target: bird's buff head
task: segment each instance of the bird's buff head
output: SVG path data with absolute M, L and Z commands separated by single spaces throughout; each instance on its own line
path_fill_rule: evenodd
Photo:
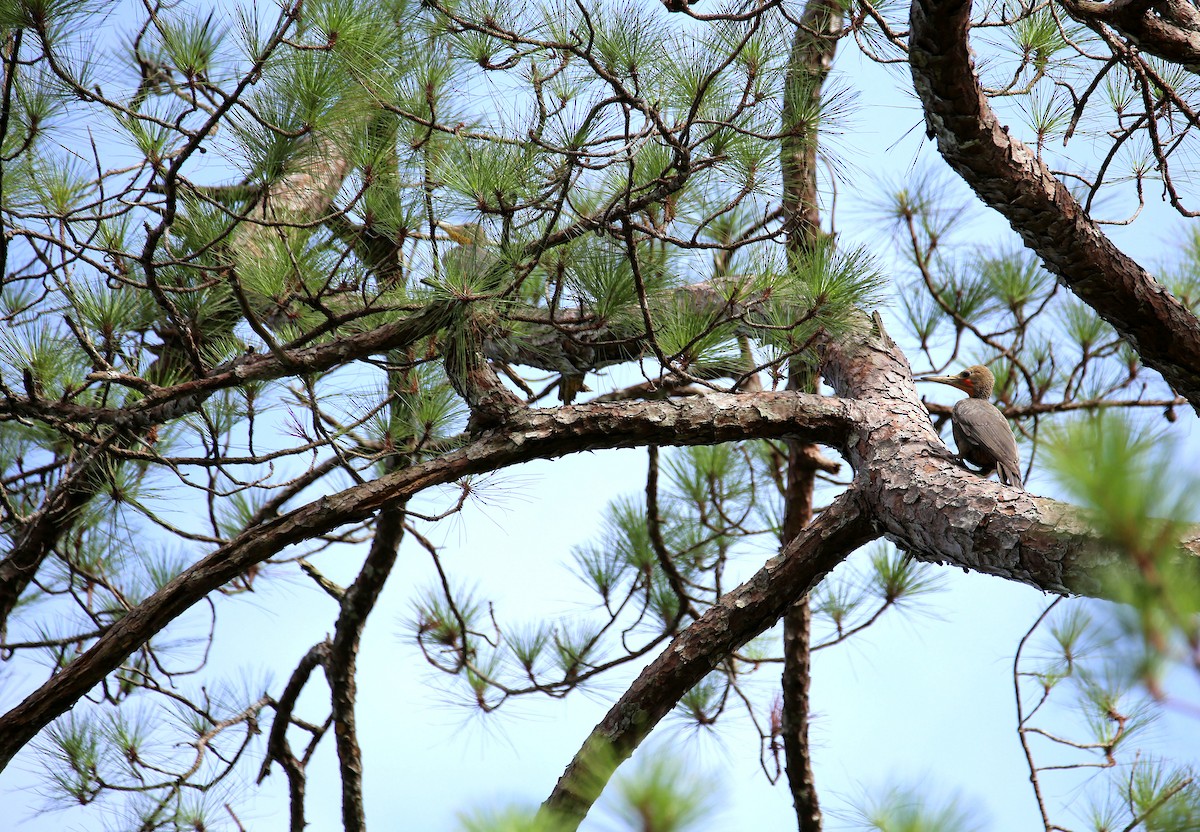
M 950 385 L 966 392 L 970 397 L 986 399 L 990 398 L 994 387 L 995 380 L 993 374 L 987 367 L 980 365 L 974 365 L 953 376 L 929 376 L 918 378 L 917 381 L 930 381 Z

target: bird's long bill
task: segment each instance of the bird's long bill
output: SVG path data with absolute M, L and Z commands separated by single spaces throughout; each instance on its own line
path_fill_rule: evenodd
M 964 379 L 958 376 L 925 376 L 916 378 L 915 381 L 930 382 L 935 382 L 944 384 L 955 387 L 961 390 L 967 389 L 964 383 Z

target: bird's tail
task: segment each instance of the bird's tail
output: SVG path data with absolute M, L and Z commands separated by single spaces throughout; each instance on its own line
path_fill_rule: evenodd
M 999 480 L 1003 483 L 1024 490 L 1023 481 L 1019 470 L 1015 466 L 1011 466 L 1000 462 L 997 466 L 997 475 Z

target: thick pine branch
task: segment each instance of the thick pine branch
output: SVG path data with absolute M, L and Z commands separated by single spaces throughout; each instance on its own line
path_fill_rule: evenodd
M 749 438 L 795 438 L 839 448 L 856 471 L 855 505 L 863 505 L 871 534 L 856 532 L 849 537 L 865 540 L 882 533 L 919 559 L 953 564 L 1058 592 L 1096 593 L 1100 587 L 1093 570 L 1114 558 L 1099 551 L 1090 530 L 1069 505 L 997 485 L 954 465 L 923 408 L 904 357 L 886 337 L 843 338 L 825 346 L 824 375 L 844 399 L 793 393 L 719 394 L 661 402 L 590 404 L 514 413 L 504 427 L 489 431 L 458 450 L 331 495 L 252 528 L 196 563 L 115 623 L 93 646 L 0 719 L 0 761 L 4 765 L 39 732 L 193 604 L 276 553 L 349 523 L 361 522 L 379 510 L 432 486 L 528 461 L 582 451 L 631 446 L 711 444 Z M 1193 532 L 1181 543 L 1193 554 L 1200 553 L 1200 533 Z
M 984 202 L 1004 215 L 1021 238 L 1067 286 L 1134 346 L 1144 363 L 1160 372 L 1173 389 L 1200 411 L 1200 320 L 1142 267 L 1113 244 L 1064 185 L 1026 145 L 1010 136 L 991 108 L 978 79 L 968 41 L 971 0 L 914 0 L 911 9 L 910 64 L 915 86 L 924 107 L 928 134 L 936 138 L 940 153 Z
M 1192 72 L 1200 72 L 1200 13 L 1194 4 L 1183 0 L 1170 0 L 1160 3 L 1127 2 L 1120 0 L 1109 2 L 1097 2 L 1093 0 L 1062 0 L 1062 5 L 1074 18 L 1092 27 L 1107 24 L 1133 42 L 1141 51 L 1180 65 Z
M 591 734 L 547 800 L 546 809 L 578 824 L 620 761 L 628 757 L 658 721 L 723 655 L 774 624 L 789 606 L 854 549 L 882 534 L 918 559 L 954 565 L 1027 583 L 1047 591 L 1097 594 L 1100 588 L 1097 571 L 1117 557 L 1101 550 L 1086 525 L 1068 505 L 989 481 L 952 464 L 918 397 L 905 357 L 881 330 L 873 335 L 826 343 L 823 371 L 836 393 L 863 405 L 862 420 L 841 450 L 856 472 L 854 484 L 776 558 L 677 637 L 634 683 Z M 1181 544 L 1192 556 L 1200 555 L 1200 530 L 1193 530 Z

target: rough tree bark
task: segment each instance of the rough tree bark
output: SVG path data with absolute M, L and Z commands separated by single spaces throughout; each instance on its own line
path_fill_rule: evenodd
M 248 569 L 292 545 L 377 515 L 376 537 L 362 574 L 344 595 L 336 634 L 300 663 L 296 693 L 318 662 L 329 672 L 348 829 L 362 828 L 360 762 L 354 732 L 354 661 L 362 626 L 394 561 L 406 499 L 428 487 L 532 460 L 589 450 L 632 446 L 705 444 L 753 438 L 787 439 L 792 449 L 787 543 L 780 554 L 687 627 L 637 679 L 595 729 L 546 804 L 578 821 L 615 767 L 719 660 L 787 615 L 785 653 L 789 655 L 789 772 L 802 829 L 819 829 L 820 817 L 807 758 L 807 608 L 794 603 L 853 550 L 883 535 L 920 560 L 953 564 L 1055 592 L 1096 593 L 1095 568 L 1110 559 L 1069 506 L 979 479 L 953 464 L 912 384 L 908 362 L 884 333 L 865 325 L 859 336 L 823 344 L 822 370 L 838 397 L 788 393 L 705 394 L 680 400 L 594 403 L 542 410 L 517 410 L 517 400 L 505 401 L 490 429 L 465 437 L 463 447 L 266 519 L 201 559 L 106 629 L 96 643 L 0 718 L 0 770 L 41 731 L 186 610 Z M 916 0 L 913 5 L 912 71 L 930 126 L 944 156 L 989 204 L 996 206 L 1069 287 L 1118 329 L 1174 387 L 1200 409 L 1200 323 L 1137 264 L 1116 250 L 1053 175 L 997 122 L 975 76 L 966 36 L 971 3 L 961 0 Z M 188 413 L 213 392 L 261 380 L 325 370 L 419 342 L 452 326 L 460 304 L 438 301 L 398 321 L 317 346 L 272 344 L 271 353 L 245 356 L 175 385 L 152 375 L 140 401 L 128 409 L 103 409 L 16 395 L 0 402 L 0 415 L 34 418 L 66 431 L 74 422 L 109 427 L 108 439 L 93 440 L 97 458 L 153 459 L 123 440 Z M 315 138 L 302 164 L 248 210 L 230 239 L 244 258 L 262 253 L 256 234 L 279 233 L 278 223 L 323 216 L 350 168 L 334 142 Z M 561 316 L 523 344 L 483 341 L 469 368 L 492 372 L 486 357 L 535 364 L 551 353 L 560 372 L 585 370 L 638 355 L 641 338 L 574 337 Z M 94 494 L 85 476 L 75 476 L 31 518 L 0 566 L 0 626 L 71 517 Z M 800 466 L 804 442 L 837 447 L 855 470 L 854 484 L 810 525 L 811 473 Z M 812 245 L 819 226 L 810 151 L 785 147 L 785 171 L 792 235 L 808 235 L 802 247 Z M 1145 4 L 1068 2 L 1074 13 L 1125 25 L 1132 36 L 1167 45 Z M 841 8 L 835 0 L 811 0 L 796 38 L 829 31 Z M 628 217 L 684 187 L 686 165 L 677 159 L 678 171 L 621 208 Z M 527 252 L 529 258 L 619 217 L 588 218 L 547 236 Z M 1167 3 L 1158 16 L 1194 44 L 1187 4 Z M 199 363 L 185 321 L 177 329 L 171 360 L 182 366 Z M 813 79 L 823 79 L 833 45 L 822 41 L 794 61 L 813 61 Z M 1200 532 L 1180 542 L 1192 555 L 1200 554 Z M 295 808 L 303 805 L 303 779 L 292 782 Z M 123 383 L 143 380 L 96 375 L 92 380 Z M 144 252 L 149 274 L 155 254 L 152 239 Z M 471 389 L 499 390 L 490 377 Z
M 817 522 L 789 552 L 803 545 L 818 552 L 830 568 L 860 543 L 883 534 L 919 559 L 961 566 L 1056 592 L 1096 593 L 1099 586 L 1091 570 L 1110 559 L 1098 550 L 1089 529 L 1069 505 L 987 482 L 955 465 L 924 410 L 904 357 L 890 341 L 867 335 L 826 345 L 822 370 L 841 397 L 788 393 L 714 394 L 680 400 L 573 405 L 513 414 L 504 426 L 483 433 L 456 451 L 321 498 L 251 528 L 194 564 L 111 626 L 93 646 L 0 718 L 0 764 L 4 765 L 41 730 L 185 610 L 228 581 L 287 547 L 368 517 L 384 507 L 431 486 L 528 461 L 582 451 L 631 446 L 708 444 L 751 438 L 796 438 L 840 449 L 855 471 L 855 485 L 826 525 Z M 774 617 L 808 587 L 807 578 L 797 577 L 770 591 L 785 592 Z M 1180 542 L 1192 554 L 1200 554 L 1200 531 Z M 772 572 L 784 567 L 774 560 L 758 580 L 772 586 Z M 806 574 L 813 579 L 818 571 L 809 565 Z
M 1049 592 L 1095 594 L 1100 590 L 1095 570 L 1113 562 L 1114 556 L 1102 550 L 1070 506 L 980 478 L 951 463 L 951 454 L 939 440 L 912 382 L 907 360 L 886 334 L 877 328 L 873 333 L 824 344 L 823 375 L 839 395 L 863 407 L 862 418 L 840 449 L 856 473 L 851 487 L 771 563 L 682 632 L 637 678 L 592 732 L 547 799 L 545 809 L 574 824 L 582 820 L 601 785 L 687 690 L 700 681 L 726 649 L 735 649 L 774 624 L 785 609 L 856 548 L 882 535 L 919 560 L 949 564 L 1030 584 Z M 1200 555 L 1200 530 L 1193 530 L 1181 544 L 1193 556 Z
M 88 650 L 0 719 L 0 767 L 7 764 L 13 755 L 40 730 L 119 665 L 131 653 L 204 596 L 288 546 L 361 520 L 426 488 L 534 459 L 549 458 L 584 450 L 645 445 L 712 444 L 740 439 L 750 435 L 777 438 L 797 436 L 827 444 L 839 445 L 854 423 L 854 404 L 830 398 L 779 393 L 759 393 L 751 400 L 730 393 L 683 400 L 582 405 L 515 413 L 501 429 L 489 431 L 458 450 L 334 494 L 250 528 L 192 566 L 121 618 Z
M 342 789 L 343 832 L 359 832 L 366 828 L 362 788 L 362 758 L 356 728 L 357 683 L 356 674 L 358 649 L 366 622 L 395 563 L 403 531 L 405 500 L 381 509 L 369 553 L 357 578 L 344 594 L 325 669 L 330 686 L 335 740 L 338 755 Z
M 1195 5 L 1185 0 L 1168 0 L 1164 2 L 1127 2 L 1120 0 L 1105 3 L 1092 0 L 1061 0 L 1063 6 L 1075 19 L 1092 27 L 1105 23 L 1122 34 L 1144 52 L 1180 65 L 1194 73 L 1200 71 L 1200 14 Z

